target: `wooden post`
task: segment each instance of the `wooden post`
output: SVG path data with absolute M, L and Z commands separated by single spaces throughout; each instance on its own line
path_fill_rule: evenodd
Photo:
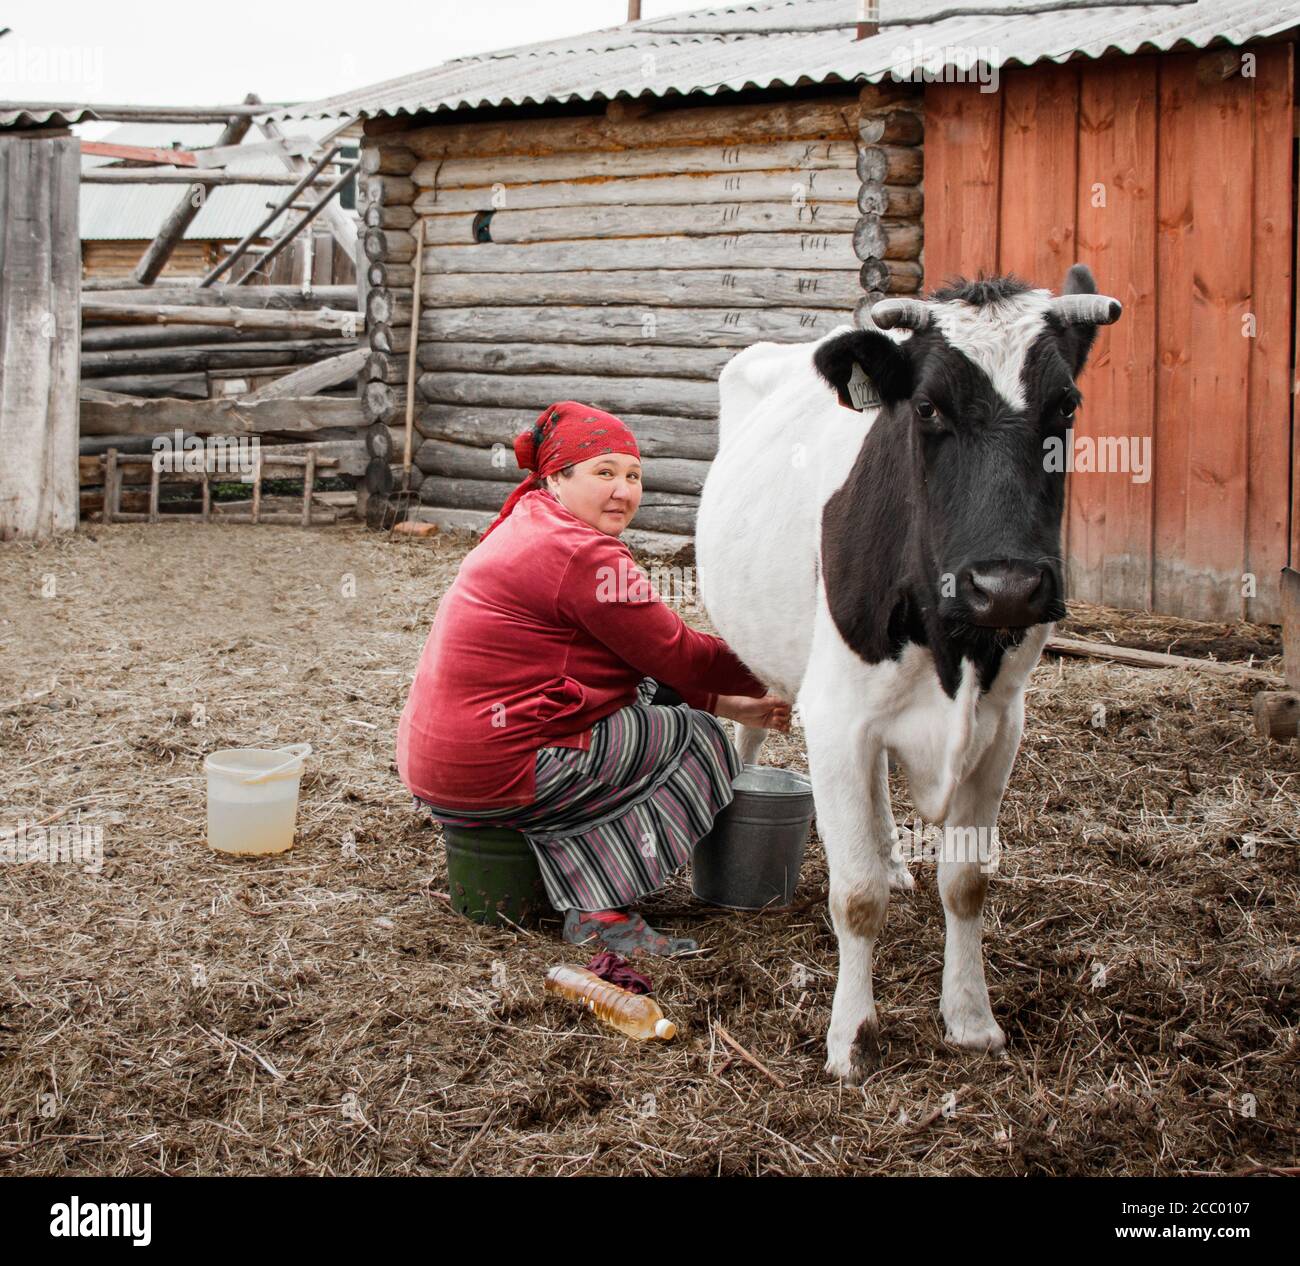
M 101 516 L 103 523 L 111 523 L 118 509 L 121 484 L 117 463 L 117 449 L 110 446 L 104 460 L 104 502 Z
M 159 505 L 161 474 L 157 465 L 151 463 L 150 470 L 149 505 L 149 522 L 154 523 L 159 522 Z
M 198 214 L 211 188 L 202 178 L 196 178 L 197 191 L 192 187 L 187 189 L 162 225 L 137 265 L 132 277 L 137 283 L 152 284 L 162 271 L 186 229 Z M 251 116 L 243 115 L 231 119 L 216 142 L 217 146 L 237 145 L 249 131 L 252 121 Z M 261 99 L 255 94 L 249 94 L 245 99 L 246 104 L 257 104 Z
M 262 491 L 262 451 L 259 443 L 254 461 L 252 504 L 251 509 L 251 523 L 259 522 Z
M 209 522 L 211 518 L 211 498 L 210 475 L 205 467 L 202 480 L 201 493 L 202 497 L 201 518 L 204 523 Z
M 307 455 L 304 473 L 304 482 L 302 520 L 303 526 L 310 526 L 312 521 L 312 498 L 313 494 L 316 463 L 316 455 L 313 451 Z
M 403 491 L 409 491 L 413 449 L 413 436 L 415 397 L 417 378 L 416 368 L 419 338 L 419 326 L 423 265 L 425 221 L 422 217 L 417 224 L 414 287 L 413 291 L 405 418 L 405 437 L 403 467 Z
M 0 348 L 0 540 L 44 537 L 75 530 L 80 516 L 77 467 L 80 354 L 79 140 L 66 136 L 19 132 L 0 135 Z

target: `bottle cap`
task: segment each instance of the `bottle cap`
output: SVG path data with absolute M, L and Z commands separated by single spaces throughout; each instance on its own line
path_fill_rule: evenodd
M 656 1037 L 664 1039 L 670 1039 L 674 1037 L 676 1033 L 676 1025 L 666 1018 L 662 1018 L 656 1022 L 654 1031 Z

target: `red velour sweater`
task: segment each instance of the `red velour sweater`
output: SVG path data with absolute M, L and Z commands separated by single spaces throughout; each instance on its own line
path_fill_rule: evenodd
M 535 798 L 535 753 L 544 745 L 589 749 L 592 724 L 635 701 L 638 682 L 648 676 L 675 689 L 690 706 L 713 712 L 719 693 L 759 697 L 767 692 L 721 639 L 692 630 L 655 593 L 625 544 L 578 519 L 545 489 L 526 493 L 508 518 L 468 554 L 439 605 L 398 726 L 397 761 L 401 779 L 412 793 L 443 808 L 469 810 L 529 805 Z

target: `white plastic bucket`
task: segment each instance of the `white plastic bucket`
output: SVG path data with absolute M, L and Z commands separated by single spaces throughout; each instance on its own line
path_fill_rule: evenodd
M 207 820 L 209 845 L 216 850 L 237 856 L 257 856 L 281 853 L 293 848 L 299 788 L 305 760 L 312 750 L 310 744 L 302 743 L 276 750 L 256 749 L 222 749 L 207 756 L 204 765 L 207 781 Z

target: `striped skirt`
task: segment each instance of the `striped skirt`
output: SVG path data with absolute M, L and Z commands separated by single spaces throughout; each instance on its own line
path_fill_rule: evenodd
M 530 806 L 475 811 L 471 817 L 418 799 L 444 824 L 455 826 L 505 826 L 522 832 L 537 857 L 549 899 L 555 909 L 603 910 L 627 906 L 661 888 L 668 877 L 689 862 L 694 844 L 709 831 L 717 814 L 733 799 L 732 781 L 742 770 L 740 759 L 719 718 L 683 704 L 669 706 L 650 704 L 658 685 L 648 677 L 638 687 L 638 701 L 594 724 L 590 750 L 545 747 L 536 755 L 536 798 Z

